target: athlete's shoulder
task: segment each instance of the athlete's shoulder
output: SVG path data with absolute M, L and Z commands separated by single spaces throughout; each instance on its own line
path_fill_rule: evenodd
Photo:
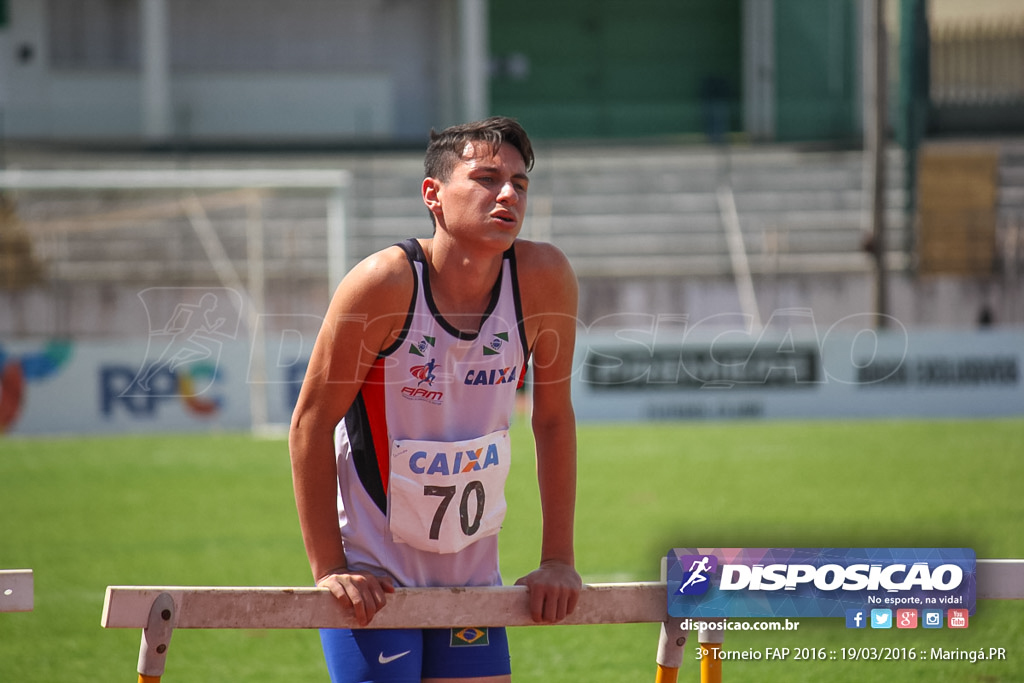
M 396 245 L 381 250 L 369 255 L 356 264 L 346 276 L 343 282 L 348 281 L 355 285 L 370 286 L 378 290 L 378 294 L 384 294 L 387 290 L 395 288 L 401 289 L 408 288 L 412 283 L 414 278 L 410 263 L 405 251 L 400 247 Z
M 360 261 L 346 274 L 334 295 L 332 307 L 336 312 L 396 314 L 405 311 L 408 307 L 415 289 L 415 278 L 405 252 L 399 246 L 392 246 L 371 254 Z
M 515 244 L 516 266 L 520 281 L 520 286 L 536 287 L 543 291 L 547 288 L 576 288 L 576 276 L 568 259 L 560 249 L 550 243 L 525 240 L 517 240 Z
M 514 246 L 517 268 L 520 274 L 527 274 L 533 277 L 550 277 L 561 278 L 570 277 L 575 280 L 575 275 L 569 260 L 562 251 L 551 243 L 517 239 Z
M 357 273 L 362 277 L 368 277 L 386 281 L 397 278 L 407 277 L 411 275 L 410 260 L 405 250 L 400 245 L 393 245 L 371 254 L 364 258 L 353 268 L 353 272 Z
M 575 316 L 577 312 L 578 298 L 578 282 L 569 260 L 561 250 L 549 243 L 524 240 L 516 240 L 515 247 L 517 280 L 523 308 L 523 316 L 528 319 L 549 314 Z

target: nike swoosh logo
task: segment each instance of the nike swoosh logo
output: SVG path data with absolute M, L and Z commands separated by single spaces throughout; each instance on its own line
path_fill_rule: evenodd
M 380 653 L 378 660 L 380 664 L 385 665 L 394 661 L 408 654 L 412 651 L 406 651 L 390 656 L 385 656 L 383 652 Z

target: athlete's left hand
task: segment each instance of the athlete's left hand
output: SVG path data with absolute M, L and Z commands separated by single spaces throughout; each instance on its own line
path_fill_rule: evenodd
M 532 619 L 538 623 L 558 623 L 575 610 L 582 584 L 581 578 L 572 565 L 561 561 L 549 560 L 541 563 L 540 567 L 527 575 L 517 580 L 514 584 L 527 586 Z

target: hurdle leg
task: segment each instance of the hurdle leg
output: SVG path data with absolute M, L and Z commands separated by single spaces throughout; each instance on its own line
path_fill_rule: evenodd
M 720 655 L 722 644 L 724 640 L 724 628 L 713 629 L 699 629 L 698 642 L 701 648 L 701 683 L 721 683 L 722 679 L 721 666 L 722 661 Z M 724 625 L 724 619 L 708 619 L 707 622 Z
M 167 651 L 172 634 L 175 614 L 175 606 L 172 596 L 167 593 L 161 593 L 154 601 L 151 607 L 147 624 L 143 631 L 138 664 L 138 683 L 159 683 L 164 671 Z
M 656 683 L 676 683 L 683 656 L 688 633 L 681 630 L 682 618 L 674 617 L 668 617 L 661 625 L 661 629 L 656 660 L 657 666 Z

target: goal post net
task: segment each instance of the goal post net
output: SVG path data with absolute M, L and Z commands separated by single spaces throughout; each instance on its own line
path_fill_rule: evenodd
M 147 359 L 132 384 L 146 391 L 160 366 L 184 362 L 189 350 L 179 343 L 190 325 L 212 343 L 227 340 L 248 342 L 247 384 L 251 429 L 261 432 L 281 426 L 280 411 L 268 410 L 267 335 L 286 335 L 300 320 L 303 334 L 316 331 L 315 311 L 322 316 L 331 292 L 349 267 L 349 239 L 352 177 L 348 171 L 319 169 L 146 169 L 0 170 L 0 296 L 13 313 L 0 329 L 0 337 L 27 338 L 115 339 L 148 335 Z M 150 321 L 145 331 L 124 311 L 138 308 L 140 298 Z M 178 347 L 157 348 L 160 336 L 178 340 Z

